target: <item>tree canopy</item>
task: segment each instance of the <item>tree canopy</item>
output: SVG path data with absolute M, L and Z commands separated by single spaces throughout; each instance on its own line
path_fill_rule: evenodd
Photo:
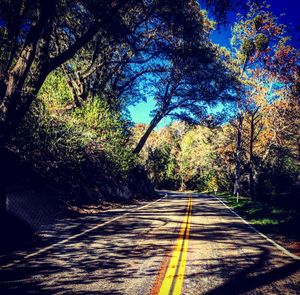
M 33 166 L 48 181 L 71 192 L 75 199 L 93 202 L 116 196 L 134 197 L 145 192 L 151 194 L 155 186 L 161 188 L 228 190 L 247 195 L 254 199 L 292 193 L 299 184 L 298 174 L 299 148 L 299 80 L 300 74 L 299 49 L 294 46 L 285 26 L 265 2 L 251 1 L 247 4 L 238 0 L 205 1 L 208 11 L 203 10 L 197 0 L 109 1 L 53 1 L 1 0 L 0 5 L 0 162 L 4 162 L 2 150 L 9 149 Z M 240 8 L 235 23 L 231 23 L 232 35 L 231 46 L 224 48 L 212 42 L 212 32 L 222 24 L 226 24 L 228 12 L 235 13 L 235 6 Z M 149 99 L 154 100 L 150 124 L 135 124 L 128 114 L 128 107 Z M 6 168 L 0 168 L 0 208 L 5 208 Z M 166 116 L 172 119 L 171 125 L 158 130 L 157 126 Z M 275 182 L 281 176 L 288 181 L 289 190 Z M 140 179 L 141 185 L 137 185 L 136 179 Z

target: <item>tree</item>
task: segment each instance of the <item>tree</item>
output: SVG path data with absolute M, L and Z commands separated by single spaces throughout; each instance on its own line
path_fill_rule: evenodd
M 236 60 L 240 70 L 240 78 L 243 85 L 239 92 L 237 111 L 237 119 L 236 160 L 235 185 L 235 194 L 240 194 L 240 179 L 241 175 L 240 168 L 241 164 L 243 123 L 245 112 L 249 114 L 250 124 L 249 164 L 248 162 L 250 195 L 254 199 L 254 173 L 253 150 L 253 143 L 256 137 L 255 132 L 256 127 L 261 128 L 260 124 L 258 124 L 259 112 L 263 99 L 266 103 L 273 84 L 278 83 L 284 83 L 289 75 L 294 71 L 296 58 L 295 53 L 287 43 L 288 39 L 286 36 L 285 26 L 278 23 L 278 19 L 268 10 L 269 6 L 266 3 L 258 4 L 254 2 L 249 4 L 249 11 L 246 16 L 240 15 L 238 22 L 234 25 L 232 43 Z M 260 95 L 252 95 L 258 93 Z M 256 79 L 256 82 L 252 82 Z M 263 94 L 265 95 L 262 99 Z
M 149 95 L 153 96 L 156 102 L 156 107 L 152 112 L 153 118 L 148 128 L 133 151 L 137 154 L 140 152 L 152 131 L 163 118 L 167 116 L 192 123 L 201 122 L 205 117 L 207 107 L 225 101 L 234 99 L 232 93 L 236 84 L 236 80 L 232 71 L 227 66 L 226 56 L 224 51 L 210 42 L 208 38 L 211 24 L 205 19 L 205 15 L 202 15 L 198 22 L 200 32 L 194 32 L 188 41 L 184 42 L 180 39 L 175 39 L 172 44 L 173 51 L 166 51 L 164 62 L 160 62 L 156 67 L 153 77 L 155 88 L 151 88 L 152 93 Z
M 217 132 L 216 130 L 201 126 L 196 126 L 188 131 L 182 138 L 180 145 L 180 152 L 178 156 L 178 163 L 179 169 L 178 173 L 181 179 L 181 184 L 180 189 L 185 191 L 186 187 L 196 189 L 207 189 L 207 186 L 211 179 L 214 173 L 214 142 L 217 137 Z

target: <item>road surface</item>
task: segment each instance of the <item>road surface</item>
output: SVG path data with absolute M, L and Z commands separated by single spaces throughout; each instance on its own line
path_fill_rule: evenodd
M 300 261 L 291 257 L 255 231 L 236 216 L 217 199 L 211 196 L 191 194 L 173 193 L 155 202 L 144 203 L 140 206 L 109 211 L 101 214 L 63 220 L 43 232 L 46 242 L 31 249 L 0 257 L 0 294 L 128 294 L 194 294 L 300 294 Z

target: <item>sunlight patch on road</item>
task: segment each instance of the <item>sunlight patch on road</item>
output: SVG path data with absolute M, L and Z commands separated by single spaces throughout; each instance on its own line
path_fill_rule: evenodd
M 140 207 L 135 208 L 121 215 L 114 218 L 110 219 L 107 221 L 96 225 L 77 234 L 71 236 L 58 242 L 45 247 L 38 250 L 25 256 L 18 260 L 14 260 L 14 261 L 8 264 L 1 266 L 2 269 L 14 267 L 15 265 L 20 264 L 26 260 L 27 259 L 32 258 L 36 256 L 46 252 L 58 246 L 62 245 L 79 238 L 84 236 L 89 233 L 107 225 L 113 222 L 123 218 L 137 211 L 141 210 L 154 204 L 166 198 L 169 195 L 166 195 L 154 201 L 144 205 Z M 106 211 L 108 212 L 112 212 L 116 210 L 109 210 L 111 211 Z

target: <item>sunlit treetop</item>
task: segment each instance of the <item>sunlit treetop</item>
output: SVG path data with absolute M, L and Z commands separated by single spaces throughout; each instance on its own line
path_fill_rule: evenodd
M 233 25 L 231 44 L 234 56 L 235 56 L 240 64 L 248 63 L 247 64 L 248 69 L 255 68 L 265 69 L 269 70 L 269 74 L 273 75 L 273 79 L 284 82 L 292 81 L 299 66 L 299 51 L 290 44 L 291 37 L 287 35 L 287 26 L 279 22 L 279 18 L 274 15 L 270 10 L 270 6 L 265 2 L 259 5 L 254 2 L 248 2 L 249 12 L 245 15 L 239 14 L 237 22 Z

